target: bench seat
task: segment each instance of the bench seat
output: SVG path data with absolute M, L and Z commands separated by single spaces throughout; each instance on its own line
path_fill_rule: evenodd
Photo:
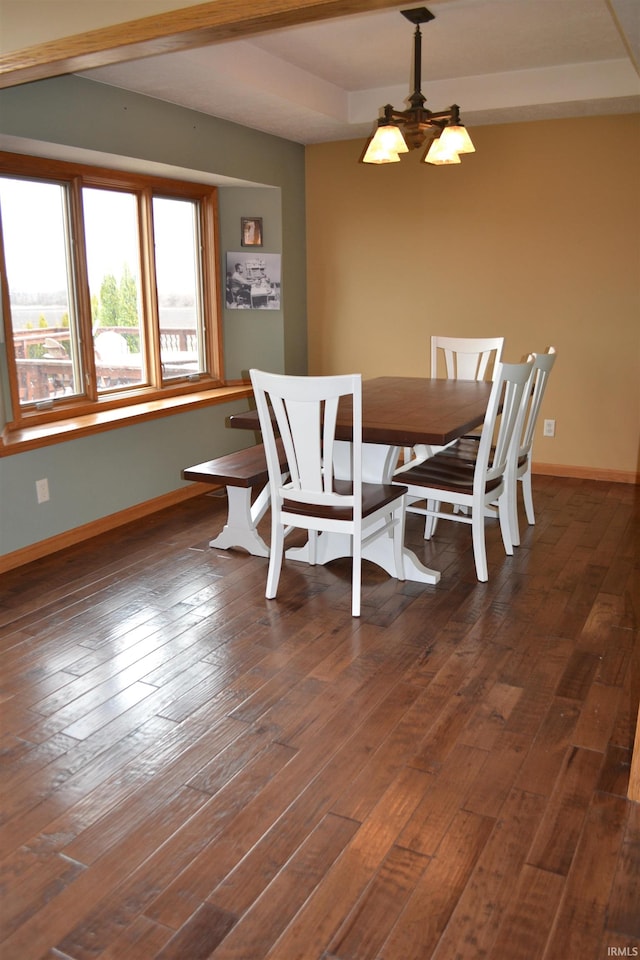
M 258 444 L 230 454 L 186 468 L 182 472 L 182 479 L 222 485 L 251 488 L 265 485 L 268 480 L 268 474 L 263 444 Z M 279 445 L 280 464 L 284 469 L 286 462 L 281 444 Z

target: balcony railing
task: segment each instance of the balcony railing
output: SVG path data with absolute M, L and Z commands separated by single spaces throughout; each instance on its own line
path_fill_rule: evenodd
M 78 392 L 74 387 L 74 364 L 68 352 L 69 332 L 67 328 L 44 328 L 36 330 L 23 330 L 14 332 L 14 337 L 20 404 L 36 403 L 71 395 Z M 199 372 L 197 338 L 193 331 L 186 329 L 171 329 L 161 332 L 160 339 L 164 374 L 166 378 L 187 376 Z M 124 350 L 119 356 L 100 357 L 96 352 L 95 364 L 99 390 L 106 390 L 118 386 L 137 385 L 142 382 L 142 356 L 138 353 L 129 353 Z M 109 332 L 123 337 L 132 335 L 132 327 L 100 327 L 100 334 Z M 29 357 L 30 347 L 40 347 L 43 355 L 39 357 Z

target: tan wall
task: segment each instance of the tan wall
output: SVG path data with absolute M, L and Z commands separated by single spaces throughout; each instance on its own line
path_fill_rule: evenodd
M 405 156 L 400 163 L 377 167 L 357 163 L 362 144 L 352 141 L 307 147 L 307 202 L 309 373 L 360 371 L 365 375 L 428 375 L 430 334 L 506 336 L 505 359 L 512 360 L 554 344 L 559 354 L 541 415 L 558 421 L 555 439 L 537 437 L 534 460 L 552 466 L 549 471 L 632 480 L 637 475 L 640 441 L 640 195 L 637 160 L 640 155 L 640 116 L 621 116 L 479 127 L 471 131 L 478 152 L 455 166 L 435 168 L 421 163 L 418 153 Z

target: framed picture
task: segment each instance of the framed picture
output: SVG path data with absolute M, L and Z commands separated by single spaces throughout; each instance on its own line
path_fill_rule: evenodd
M 262 246 L 263 242 L 263 222 L 262 218 L 248 217 L 241 218 L 241 242 L 242 246 Z
M 279 310 L 281 299 L 281 254 L 241 251 L 226 253 L 226 307 L 230 309 L 269 310 Z

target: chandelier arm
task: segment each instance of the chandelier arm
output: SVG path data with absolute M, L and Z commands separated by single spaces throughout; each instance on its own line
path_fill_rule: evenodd
M 431 114 L 431 120 L 434 122 L 445 125 L 450 123 L 455 126 L 459 121 L 459 117 L 458 108 L 454 106 L 442 111 L 435 112 Z
M 392 108 L 391 112 L 385 114 L 384 120 L 390 120 L 401 123 L 415 122 L 421 113 L 426 118 L 430 117 L 430 112 L 425 108 L 420 108 L 416 109 L 412 108 L 403 111 L 394 109 Z

